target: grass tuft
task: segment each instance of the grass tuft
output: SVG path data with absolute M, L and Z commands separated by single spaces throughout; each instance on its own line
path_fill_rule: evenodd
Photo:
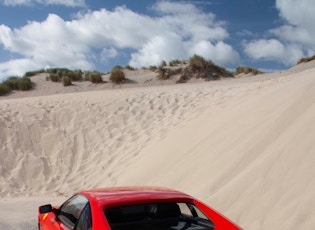
M 309 62 L 315 60 L 315 55 L 314 55 L 310 57 L 301 58 L 297 63 L 298 64 Z
M 263 73 L 263 72 L 258 70 L 258 69 L 251 68 L 247 66 L 241 66 L 237 67 L 234 74 L 237 75 L 242 73 L 247 74 L 251 73 L 255 75 Z
M 108 79 L 112 82 L 110 83 L 117 84 L 121 84 L 125 83 L 126 80 L 125 75 L 125 74 L 122 69 L 116 68 L 114 67 L 111 72 L 110 79 Z

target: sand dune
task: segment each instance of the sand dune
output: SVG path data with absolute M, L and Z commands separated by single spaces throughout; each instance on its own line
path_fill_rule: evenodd
M 204 83 L 126 88 L 111 90 L 63 93 L 48 96 L 32 94 L 33 97 L 16 98 L 10 97 L 0 100 L 0 158 L 1 162 L 0 177 L 0 229 L 36 229 L 36 207 L 40 204 L 50 202 L 59 202 L 75 191 L 86 188 L 131 185 L 157 185 L 170 187 L 186 192 L 199 198 L 226 215 L 245 229 L 315 229 L 315 221 L 313 215 L 315 208 L 315 166 L 315 69 L 314 64 L 301 65 L 286 72 L 238 79 L 233 79 Z

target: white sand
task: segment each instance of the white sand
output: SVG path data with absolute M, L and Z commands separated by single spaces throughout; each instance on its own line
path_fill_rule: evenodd
M 0 163 L 0 229 L 36 229 L 37 225 L 36 209 L 39 204 L 53 203 L 58 204 L 67 196 L 78 190 L 97 187 L 136 185 L 155 185 L 171 187 L 196 196 L 224 214 L 245 229 L 303 229 L 308 230 L 315 229 L 315 83 L 315 69 L 314 63 L 299 65 L 293 69 L 281 73 L 203 83 L 189 83 L 189 84 L 140 87 L 135 86 L 111 90 L 100 90 L 94 87 L 93 91 L 66 93 L 65 88 L 61 93 L 46 82 L 42 81 L 47 94 L 59 93 L 54 95 L 45 96 L 45 91 L 33 91 L 27 99 L 25 93 L 16 93 L 0 99 Z M 82 86 L 75 91 L 87 91 L 87 87 Z

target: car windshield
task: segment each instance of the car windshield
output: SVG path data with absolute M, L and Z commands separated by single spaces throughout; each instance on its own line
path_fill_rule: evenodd
M 105 209 L 104 213 L 112 230 L 120 230 L 129 229 L 140 230 L 144 229 L 163 230 L 171 229 L 200 230 L 210 230 L 214 229 L 214 225 L 212 221 L 204 215 L 204 213 L 194 205 L 190 203 L 182 203 L 168 202 L 166 203 L 156 203 L 132 205 L 116 207 Z

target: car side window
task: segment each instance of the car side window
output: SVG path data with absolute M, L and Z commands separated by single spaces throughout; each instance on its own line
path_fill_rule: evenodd
M 85 196 L 81 195 L 75 195 L 69 199 L 61 206 L 60 211 L 58 217 L 62 223 L 66 226 L 72 230 L 78 221 L 82 211 L 88 203 L 88 199 Z
M 76 229 L 77 230 L 91 230 L 92 228 L 92 219 L 90 205 L 88 202 L 82 211 L 77 224 Z

